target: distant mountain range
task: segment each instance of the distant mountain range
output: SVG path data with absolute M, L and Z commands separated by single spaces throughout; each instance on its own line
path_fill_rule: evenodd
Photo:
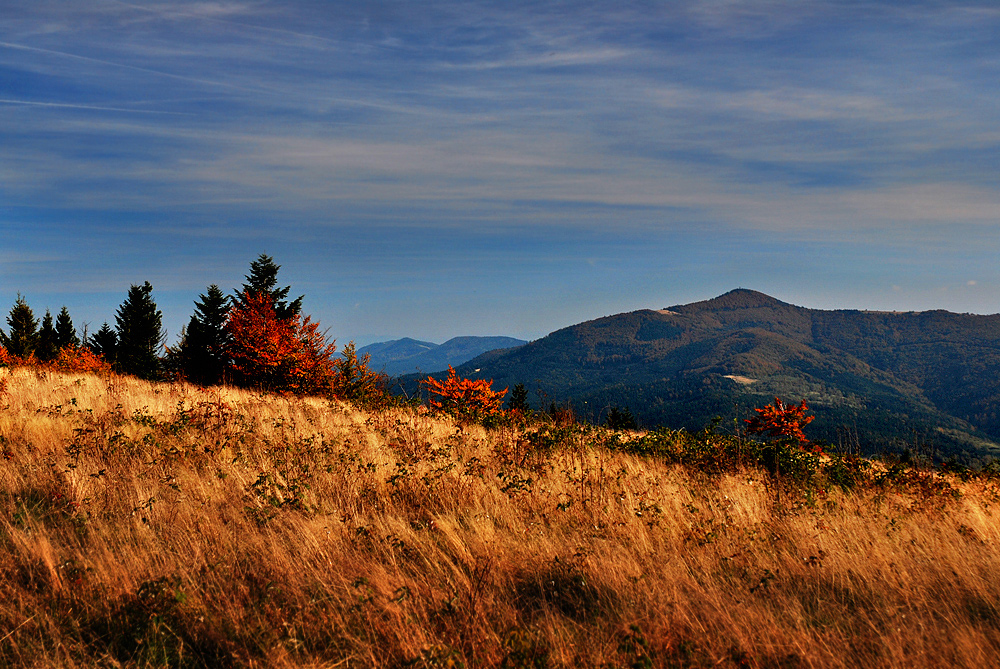
M 406 338 L 368 345 L 358 350 L 359 355 L 370 354 L 369 368 L 394 376 L 409 374 L 426 374 L 447 370 L 449 365 L 458 366 L 486 352 L 498 349 L 507 349 L 524 345 L 527 341 L 503 336 L 482 337 L 472 336 L 454 337 L 440 345 L 435 343 Z
M 806 400 L 816 416 L 808 431 L 811 437 L 866 450 L 933 449 L 938 457 L 957 457 L 974 463 L 1000 453 L 1000 315 L 981 316 L 937 311 L 915 312 L 826 311 L 797 307 L 752 290 L 739 289 L 706 301 L 610 316 L 568 327 L 513 350 L 488 352 L 457 368 L 463 376 L 494 379 L 495 389 L 524 382 L 537 409 L 568 401 L 581 416 L 599 423 L 611 407 L 628 407 L 641 424 L 701 429 L 718 415 L 730 426 L 778 396 L 788 401 Z

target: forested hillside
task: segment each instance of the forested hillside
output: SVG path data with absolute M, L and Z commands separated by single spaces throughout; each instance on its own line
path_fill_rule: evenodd
M 814 435 L 839 445 L 866 450 L 924 450 L 941 458 L 958 457 L 974 461 L 1000 454 L 1000 419 L 996 409 L 1000 394 L 1000 315 L 980 316 L 939 311 L 896 313 L 847 310 L 827 311 L 797 307 L 754 291 L 739 289 L 708 301 L 615 315 L 565 328 L 516 350 L 482 356 L 459 368 L 460 373 L 478 378 L 493 378 L 498 388 L 524 382 L 537 409 L 568 401 L 581 416 L 600 423 L 612 407 L 629 407 L 641 424 L 699 428 L 721 415 L 725 426 L 776 396 L 798 401 L 804 398 L 815 411 Z

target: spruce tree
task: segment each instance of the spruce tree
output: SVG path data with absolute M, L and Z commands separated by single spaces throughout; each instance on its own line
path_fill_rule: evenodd
M 70 347 L 77 348 L 81 343 L 76 331 L 69 313 L 67 307 L 63 306 L 56 318 L 55 326 L 56 336 L 56 342 L 59 349 Z
M 622 408 L 615 406 L 610 409 L 604 425 L 613 430 L 633 430 L 637 429 L 637 424 L 633 414 L 628 407 Z
M 38 344 L 36 350 L 36 357 L 43 362 L 47 362 L 55 359 L 58 354 L 57 336 L 51 312 L 47 308 L 38 336 Z
M 515 411 L 525 415 L 529 413 L 530 409 L 527 398 L 527 392 L 523 383 L 518 383 L 512 389 L 510 398 L 508 401 L 508 409 L 513 412 Z
M 214 385 L 222 382 L 228 362 L 229 349 L 231 338 L 225 327 L 229 311 L 228 300 L 220 288 L 213 284 L 207 288 L 207 293 L 199 296 L 199 301 L 195 303 L 195 311 L 187 326 L 176 354 L 179 371 L 190 381 L 203 385 Z
M 119 373 L 130 374 L 146 379 L 155 379 L 160 375 L 161 367 L 158 352 L 165 338 L 162 328 L 162 315 L 152 298 L 152 286 L 147 280 L 143 286 L 132 285 L 125 300 L 119 308 L 116 314 L 117 347 L 114 366 Z
M 101 327 L 93 336 L 89 337 L 89 348 L 96 354 L 100 356 L 108 363 L 113 364 L 116 358 L 117 342 L 117 335 L 107 322 L 104 322 Z
M 7 321 L 10 330 L 9 335 L 1 333 L 2 337 L 0 341 L 10 354 L 22 358 L 28 358 L 34 353 L 38 343 L 38 323 L 30 307 L 22 296 L 18 295 L 14 305 L 9 314 Z
M 287 298 L 290 292 L 290 285 L 283 288 L 277 288 L 277 276 L 280 266 L 274 263 L 273 258 L 262 253 L 250 266 L 250 274 L 245 276 L 246 282 L 234 298 L 235 304 L 246 308 L 246 294 L 264 294 L 268 296 L 279 320 L 288 320 L 300 313 L 304 296 L 300 296 L 288 303 Z

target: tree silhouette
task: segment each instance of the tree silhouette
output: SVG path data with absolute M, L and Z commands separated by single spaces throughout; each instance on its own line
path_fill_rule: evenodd
M 622 408 L 615 406 L 609 410 L 605 423 L 608 428 L 615 430 L 633 430 L 637 429 L 637 424 L 633 414 L 628 407 Z
M 131 374 L 146 379 L 156 379 L 160 374 L 161 366 L 158 354 L 165 338 L 162 328 L 162 315 L 152 298 L 152 286 L 147 280 L 142 286 L 132 285 L 125 300 L 119 308 L 116 315 L 117 348 L 114 362 L 115 370 L 120 373 Z
M 34 316 L 30 307 L 22 296 L 18 295 L 7 319 L 10 330 L 9 334 L 5 334 L 0 331 L 0 342 L 9 354 L 24 359 L 29 358 L 34 353 L 38 343 L 38 321 Z
M 89 338 L 89 348 L 104 360 L 109 363 L 114 363 L 116 358 L 117 344 L 117 334 L 105 321 L 95 334 Z
M 63 305 L 56 319 L 55 325 L 56 337 L 56 342 L 59 349 L 70 347 L 74 348 L 79 347 L 81 343 L 75 329 L 67 307 Z
M 266 295 L 278 319 L 287 320 L 301 313 L 303 295 L 288 303 L 287 298 L 290 292 L 290 285 L 282 288 L 277 288 L 277 274 L 281 266 L 274 263 L 273 258 L 262 253 L 258 258 L 251 263 L 250 274 L 245 276 L 246 282 L 234 297 L 234 304 L 241 306 L 246 306 L 246 295 L 262 294 Z
M 527 398 L 527 391 L 523 383 L 517 383 L 513 388 L 511 392 L 511 396 L 508 401 L 508 410 L 512 412 L 516 412 L 522 415 L 527 415 L 530 410 Z
M 230 309 L 229 302 L 220 288 L 214 284 L 207 288 L 207 293 L 199 296 L 199 300 L 195 304 L 195 311 L 186 328 L 179 344 L 170 354 L 179 372 L 190 381 L 203 385 L 214 385 L 222 382 L 229 362 L 229 349 L 231 342 L 231 337 L 225 326 Z
M 38 360 L 44 362 L 48 362 L 53 360 L 57 357 L 59 349 L 57 341 L 57 334 L 54 325 L 54 320 L 49 310 L 46 310 L 38 335 L 38 343 L 35 354 Z

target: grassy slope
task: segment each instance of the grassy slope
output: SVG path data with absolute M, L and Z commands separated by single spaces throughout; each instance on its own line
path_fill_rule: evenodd
M 919 476 L 906 485 L 778 494 L 765 473 L 753 470 L 712 477 L 602 446 L 611 435 L 567 431 L 554 447 L 530 446 L 515 430 L 458 429 L 450 422 L 402 409 L 370 414 L 316 400 L 289 400 L 228 389 L 204 391 L 184 385 L 151 385 L 136 380 L 0 370 L 0 602 L 0 666 L 401 666 L 832 667 L 995 666 L 1000 660 L 1000 528 L 996 482 Z

